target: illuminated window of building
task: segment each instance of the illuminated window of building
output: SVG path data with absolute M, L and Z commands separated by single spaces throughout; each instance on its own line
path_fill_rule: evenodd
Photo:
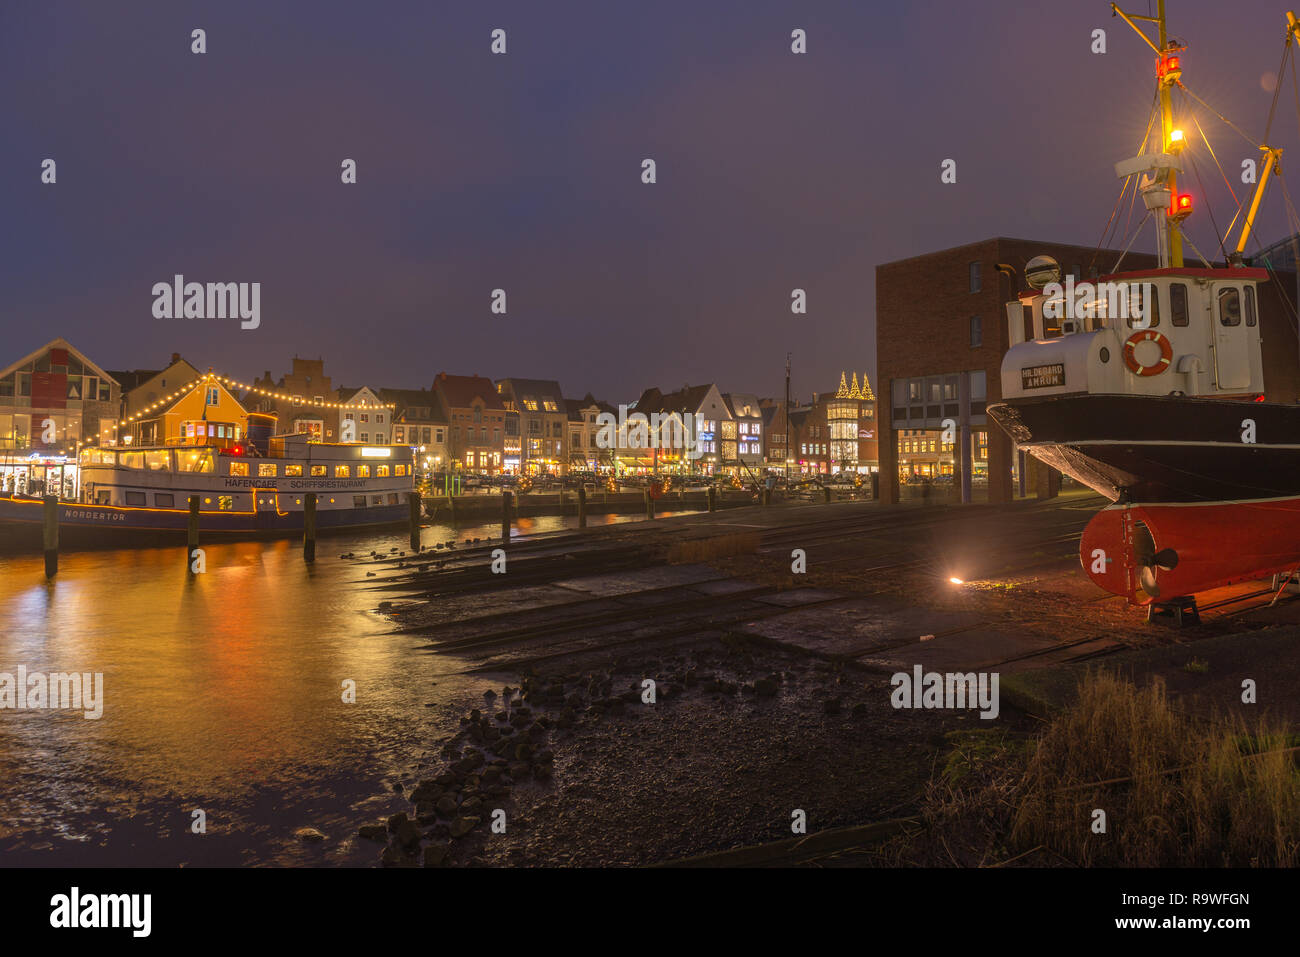
M 301 465 L 285 465 L 285 475 L 288 477 L 299 477 L 303 474 Z
M 249 468 L 248 463 L 242 462 L 231 462 L 229 474 L 232 476 L 249 476 Z
M 258 477 L 275 477 L 277 474 L 277 465 L 273 463 L 259 463 L 258 468 Z
M 313 476 L 325 476 L 327 473 L 327 467 L 324 465 L 312 465 L 309 473 Z
M 346 465 L 335 465 L 335 478 L 346 478 L 350 476 L 350 466 Z

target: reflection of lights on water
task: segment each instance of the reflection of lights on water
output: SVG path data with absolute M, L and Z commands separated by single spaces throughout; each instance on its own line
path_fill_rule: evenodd
M 955 577 L 950 577 L 949 582 L 956 585 L 961 585 L 965 583 L 962 579 Z

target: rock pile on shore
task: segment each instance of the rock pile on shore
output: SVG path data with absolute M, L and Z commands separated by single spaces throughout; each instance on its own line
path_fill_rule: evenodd
M 414 810 L 392 815 L 385 824 L 366 824 L 358 830 L 359 837 L 387 844 L 380 857 L 383 866 L 446 866 L 453 862 L 454 845 L 491 820 L 495 811 L 504 816 L 504 804 L 516 786 L 524 781 L 547 782 L 552 778 L 553 752 L 548 745 L 551 735 L 572 727 L 580 711 L 593 716 L 620 711 L 627 703 L 639 700 L 638 691 L 613 696 L 611 676 L 597 673 L 578 677 L 522 677 L 519 688 L 504 687 L 500 695 L 490 690 L 484 694 L 485 709 L 476 708 L 460 718 L 460 730 L 442 746 L 445 769 L 434 777 L 419 781 L 408 795 Z

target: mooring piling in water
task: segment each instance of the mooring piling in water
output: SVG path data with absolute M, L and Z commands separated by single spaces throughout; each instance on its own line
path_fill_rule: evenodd
M 417 552 L 421 551 L 421 528 L 422 496 L 418 491 L 412 491 L 409 495 L 410 545 L 411 549 Z
M 580 486 L 577 490 L 578 528 L 586 528 L 587 524 L 587 518 L 586 509 L 587 505 L 586 496 L 586 488 Z
M 57 573 L 58 565 L 59 531 L 58 497 L 54 495 L 44 495 L 43 500 L 43 541 L 45 574 L 47 578 L 53 578 Z
M 649 521 L 655 518 L 655 513 L 654 500 L 649 489 L 643 491 L 646 513 L 646 517 Z
M 508 545 L 510 541 L 512 520 L 511 511 L 511 492 L 508 490 L 503 490 L 502 497 L 502 545 Z
M 187 568 L 191 569 L 195 551 L 199 546 L 199 526 L 200 496 L 191 494 L 188 498 L 189 512 L 187 522 L 187 543 L 186 562 Z
M 303 501 L 304 509 L 304 529 L 303 550 L 304 560 L 309 563 L 314 562 L 315 556 L 317 536 L 317 493 L 310 492 L 305 494 Z
M 717 505 L 717 487 L 711 484 L 707 489 L 707 510 L 710 512 L 715 512 Z

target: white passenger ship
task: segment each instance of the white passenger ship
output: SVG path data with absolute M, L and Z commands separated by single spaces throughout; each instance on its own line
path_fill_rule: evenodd
M 315 493 L 318 528 L 352 528 L 393 524 L 409 520 L 410 496 L 414 489 L 414 451 L 408 446 L 319 443 L 306 433 L 269 437 L 252 444 L 231 424 L 196 421 L 182 424 L 183 444 L 160 447 L 99 447 L 79 453 L 77 500 L 59 502 L 60 534 L 74 541 L 110 544 L 123 532 L 170 538 L 186 534 L 192 496 L 198 499 L 200 535 L 236 537 L 287 534 L 303 530 L 306 496 Z M 38 537 L 44 508 L 40 497 L 11 494 L 0 497 L 0 531 L 11 538 L 25 526 L 33 527 Z

